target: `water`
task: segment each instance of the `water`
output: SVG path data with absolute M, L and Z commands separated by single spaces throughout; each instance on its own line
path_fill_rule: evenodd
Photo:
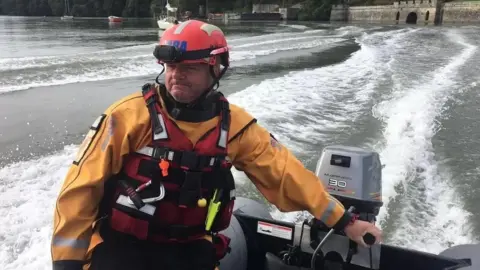
M 314 170 L 322 148 L 332 144 L 345 144 L 371 148 L 379 152 L 385 167 L 383 171 L 383 200 L 385 204 L 379 216 L 379 224 L 386 234 L 385 243 L 437 253 L 452 245 L 478 242 L 480 238 L 480 216 L 475 208 L 480 198 L 479 165 L 479 80 L 479 27 L 421 27 L 361 25 L 295 24 L 244 22 L 222 26 L 232 47 L 232 66 L 221 83 L 221 89 L 232 103 L 242 106 L 251 113 L 302 161 L 309 170 Z M 0 17 L 0 188 L 0 265 L 2 269 L 51 269 L 49 248 L 55 199 L 80 142 L 94 119 L 114 101 L 139 89 L 145 82 L 152 81 L 160 70 L 151 53 L 160 35 L 153 20 L 132 20 L 119 25 L 110 25 L 105 20 L 89 19 L 67 22 L 56 19 Z M 244 196 L 259 198 L 259 194 L 243 173 L 235 171 L 239 189 Z M 273 209 L 273 216 L 287 220 L 297 220 L 301 213 L 282 214 Z

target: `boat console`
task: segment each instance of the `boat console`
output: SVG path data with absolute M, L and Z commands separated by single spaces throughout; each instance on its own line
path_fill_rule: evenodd
M 480 245 L 465 245 L 450 248 L 438 255 L 382 244 L 375 244 L 371 234 L 364 236 L 365 243 L 372 244 L 367 248 L 359 246 L 342 232 L 331 230 L 315 218 L 308 219 L 299 224 L 273 219 L 265 206 L 256 201 L 243 198 L 237 198 L 230 227 L 223 233 L 231 238 L 231 253 L 220 261 L 220 269 L 251 270 L 251 269 L 278 270 L 310 269 L 321 270 L 456 270 L 480 270 L 480 262 L 473 254 L 480 255 Z M 342 146 L 331 146 L 324 149 L 317 165 L 316 174 L 331 194 L 343 203 L 348 210 L 358 215 L 359 219 L 374 223 L 382 205 L 381 196 L 382 167 L 378 153 L 354 147 Z
M 480 262 L 476 262 L 476 268 L 472 268 L 472 253 L 480 254 L 480 246 L 468 246 L 469 253 L 461 254 L 468 249 L 459 250 L 456 257 L 438 255 L 382 244 L 375 244 L 367 248 L 361 247 L 340 233 L 334 233 L 328 236 L 320 250 L 315 253 L 316 258 L 314 266 L 310 265 L 315 250 L 328 232 L 317 227 L 311 227 L 306 223 L 295 225 L 291 223 L 268 220 L 237 213 L 236 216 L 247 234 L 247 253 L 248 261 L 246 269 L 287 270 L 303 269 L 328 270 L 451 270 L 459 269 L 466 270 L 480 269 Z M 286 232 L 292 232 L 292 238 L 288 239 Z M 248 238 L 249 234 L 256 235 Z M 257 232 L 261 230 L 267 233 Z

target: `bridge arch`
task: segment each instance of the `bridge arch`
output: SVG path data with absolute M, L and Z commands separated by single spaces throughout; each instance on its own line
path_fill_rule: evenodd
M 406 22 L 408 24 L 416 24 L 417 22 L 417 13 L 415 12 L 411 12 L 407 15 Z

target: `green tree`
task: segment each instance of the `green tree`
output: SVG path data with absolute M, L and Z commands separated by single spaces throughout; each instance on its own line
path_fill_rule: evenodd
M 311 20 L 328 21 L 330 17 L 331 9 L 332 5 L 336 4 L 340 4 L 342 0 L 309 0 L 305 1 L 302 9 L 299 14 L 299 20 Z

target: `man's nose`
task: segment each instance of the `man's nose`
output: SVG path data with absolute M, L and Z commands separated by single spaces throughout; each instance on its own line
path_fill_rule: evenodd
M 177 79 L 180 79 L 185 78 L 185 69 L 181 68 L 182 67 L 177 67 L 172 71 L 173 73 L 173 77 Z

